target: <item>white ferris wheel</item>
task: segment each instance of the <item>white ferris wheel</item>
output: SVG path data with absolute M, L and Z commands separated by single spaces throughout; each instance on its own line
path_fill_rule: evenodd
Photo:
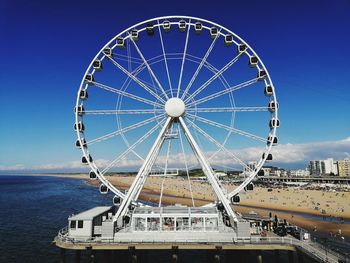
M 218 24 L 200 18 L 185 16 L 168 16 L 151 19 L 131 26 L 114 37 L 98 52 L 89 65 L 81 82 L 76 102 L 74 127 L 78 138 L 75 145 L 83 151 L 82 162 L 91 167 L 90 178 L 101 180 L 100 193 L 114 192 L 114 203 L 120 203 L 116 218 L 126 214 L 131 205 L 142 205 L 138 199 L 147 178 L 154 175 L 163 176 L 164 180 L 170 176 L 182 176 L 188 183 L 191 189 L 191 170 L 200 169 L 210 184 L 217 198 L 217 203 L 222 204 L 229 216 L 236 217 L 231 205 L 239 200 L 238 193 L 244 189 L 252 190 L 253 186 L 252 181 L 259 173 L 265 161 L 272 160 L 271 149 L 277 142 L 276 129 L 279 125 L 277 100 L 274 87 L 267 70 L 262 61 L 254 51 L 244 40 L 228 29 Z M 139 171 L 127 193 L 118 189 L 107 180 L 106 175 L 118 171 Z M 226 190 L 218 175 L 219 171 L 245 174 L 241 184 L 231 191 Z

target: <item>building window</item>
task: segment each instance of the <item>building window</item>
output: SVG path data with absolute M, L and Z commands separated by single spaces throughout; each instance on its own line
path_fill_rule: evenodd
M 76 227 L 76 222 L 77 221 L 74 220 L 70 221 L 70 227 L 71 229 L 75 229 Z
M 83 228 L 83 222 L 84 221 L 80 220 L 78 222 L 78 228 Z

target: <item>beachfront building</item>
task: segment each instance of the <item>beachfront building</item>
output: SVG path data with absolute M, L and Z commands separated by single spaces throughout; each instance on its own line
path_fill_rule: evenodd
M 309 177 L 310 175 L 310 171 L 305 169 L 304 170 L 300 169 L 298 170 L 291 170 L 288 172 L 288 176 L 293 177 Z
M 100 206 L 88 210 L 78 214 L 72 216 L 68 218 L 68 234 L 69 236 L 78 240 L 80 239 L 84 240 L 88 238 L 95 237 L 99 237 L 114 236 L 110 233 L 113 233 L 114 225 L 112 218 L 113 214 L 113 207 L 107 206 Z
M 264 175 L 267 176 L 275 176 L 279 177 L 283 176 L 287 176 L 287 171 L 285 169 L 277 167 L 271 166 L 263 166 L 262 169 L 264 171 Z
M 338 175 L 342 177 L 349 176 L 350 176 L 350 160 L 348 159 L 343 159 L 345 160 L 341 160 L 337 161 Z
M 325 160 L 313 160 L 309 162 L 309 164 L 308 168 L 310 172 L 310 174 L 314 176 L 327 175 L 332 175 L 330 174 L 337 175 L 338 173 L 337 162 L 334 161 L 333 158 L 329 158 Z

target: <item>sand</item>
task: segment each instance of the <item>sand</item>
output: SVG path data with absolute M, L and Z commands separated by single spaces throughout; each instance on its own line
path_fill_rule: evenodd
M 319 231 L 337 233 L 340 229 L 343 236 L 350 236 L 350 224 L 346 224 L 342 223 L 341 219 L 350 219 L 350 192 L 331 192 L 320 190 L 307 190 L 296 187 L 282 188 L 275 188 L 255 187 L 253 191 L 240 193 L 241 199 L 240 205 L 236 205 L 234 209 L 239 212 L 246 213 L 252 210 L 263 215 L 268 215 L 271 211 L 273 215 L 277 214 L 279 218 L 285 219 L 289 222 L 304 228 L 311 230 L 315 228 Z M 165 178 L 163 191 L 162 204 L 175 204 L 177 203 L 192 206 L 192 198 L 190 193 L 188 180 L 169 178 Z M 191 181 L 194 203 L 197 206 L 206 204 L 215 200 L 215 195 L 208 184 L 204 182 L 195 182 Z M 163 178 L 159 177 L 149 177 L 146 182 L 140 197 L 143 200 L 158 203 L 159 201 L 160 191 Z M 128 189 L 135 177 L 121 177 L 111 176 L 107 179 L 114 185 L 122 189 Z M 320 216 L 314 218 L 299 214 L 295 214 L 295 212 Z M 236 186 L 229 184 L 224 186 L 229 190 L 233 190 Z

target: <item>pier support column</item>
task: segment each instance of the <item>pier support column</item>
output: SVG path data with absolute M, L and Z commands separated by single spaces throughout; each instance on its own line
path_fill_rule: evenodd
M 263 263 L 263 259 L 262 256 L 261 251 L 257 251 L 257 255 L 256 260 L 257 263 Z
M 90 261 L 91 263 L 95 263 L 96 261 L 95 251 L 93 250 L 91 250 L 90 255 Z
M 76 263 L 80 263 L 81 253 L 81 251 L 80 250 L 76 250 L 75 253 L 75 261 Z
M 129 249 L 129 258 L 130 258 L 129 262 L 133 263 L 137 263 L 137 255 L 135 249 L 135 247 L 134 246 L 130 246 Z
M 65 249 L 61 248 L 60 249 L 60 261 L 61 263 L 65 263 L 66 262 L 65 257 Z
M 178 261 L 178 246 L 172 246 L 172 251 L 171 262 L 173 263 L 177 263 Z
M 220 263 L 221 261 L 221 257 L 222 247 L 220 246 L 216 246 L 216 248 L 214 258 L 214 263 Z
M 279 263 L 280 262 L 279 257 L 280 259 L 280 251 L 278 250 L 274 250 L 274 261 L 275 263 Z

